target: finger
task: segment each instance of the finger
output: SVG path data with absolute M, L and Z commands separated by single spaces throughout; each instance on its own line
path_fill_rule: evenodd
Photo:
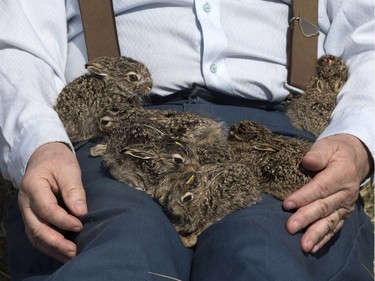
M 320 250 L 337 232 L 341 229 L 345 221 L 346 220 L 340 220 L 337 225 L 335 229 L 331 232 L 326 234 L 323 238 L 322 237 L 319 243 L 318 243 L 312 248 L 311 253 L 313 253 L 313 254 Z
M 341 179 L 340 175 L 337 171 L 336 165 L 329 165 L 331 158 L 335 151 L 335 150 L 326 139 L 322 139 L 322 140 L 315 142 L 303 158 L 302 164 L 307 170 L 318 172 L 310 181 L 301 188 L 289 195 L 283 202 L 283 207 L 287 210 L 291 210 L 308 204 L 316 200 L 321 199 L 333 194 L 335 192 L 340 189 L 339 183 Z
M 342 178 L 341 174 L 337 172 L 338 168 L 332 165 L 325 169 L 314 176 L 309 182 L 299 189 L 289 195 L 283 202 L 283 206 L 286 210 L 290 210 L 298 208 L 309 204 L 317 200 L 325 198 L 334 194 L 338 192 L 342 191 L 346 192 L 347 197 L 342 197 L 343 200 L 347 201 L 347 198 L 357 198 L 357 194 L 359 183 L 352 177 L 352 173 L 354 173 L 354 169 L 347 167 L 345 173 L 345 178 Z
M 315 253 L 333 237 L 341 228 L 345 220 L 349 216 L 350 211 L 344 208 L 335 211 L 331 214 L 325 218 L 321 219 L 314 223 L 308 228 L 304 234 L 301 239 L 301 246 L 304 252 L 310 252 Z
M 69 214 L 59 205 L 55 196 L 51 191 L 48 184 L 44 186 L 40 184 L 38 189 L 29 195 L 29 197 L 20 190 L 19 199 L 22 206 L 28 206 L 39 217 L 52 225 L 63 230 L 77 232 L 81 231 L 83 226 L 80 220 L 74 216 Z M 26 198 L 30 202 L 25 202 L 24 198 Z
M 66 239 L 61 233 L 51 227 L 48 223 L 41 219 L 30 209 L 24 211 L 23 216 L 26 223 L 26 233 L 29 240 L 31 241 L 32 245 L 40 250 L 44 253 L 64 263 L 73 258 L 77 253 L 77 248 L 75 244 L 71 241 Z
M 331 196 L 327 197 L 324 199 L 320 199 L 300 208 L 287 220 L 286 227 L 289 233 L 294 234 L 299 231 L 305 228 L 311 224 L 323 218 L 327 217 L 342 207 L 350 210 L 354 204 L 355 198 L 348 202 L 348 197 L 346 191 L 341 191 Z M 342 202 L 346 202 L 344 207 Z
M 64 238 L 64 236 L 54 227 L 40 216 L 32 209 L 32 205 L 26 193 L 21 189 L 18 197 L 20 209 L 25 223 L 26 234 L 33 245 L 45 253 L 52 256 L 62 262 L 65 262 L 75 256 L 77 251 L 76 247 L 74 243 Z M 73 231 L 82 229 L 82 225 L 79 221 L 75 223 L 76 227 L 69 228 L 69 225 L 65 228 Z M 74 220 L 78 220 L 65 212 L 62 217 L 58 212 L 57 216 L 64 220 L 65 215 L 67 215 L 66 221 L 68 221 L 71 216 Z M 60 228 L 64 228 L 64 223 L 60 224 Z M 49 213 L 47 208 L 45 213 Z M 47 194 L 52 192 L 48 190 Z M 54 196 L 52 200 L 56 200 Z M 39 206 L 39 203 L 35 204 Z M 53 218 L 53 211 L 52 216 Z
M 331 172 L 329 168 L 318 174 L 302 187 L 289 195 L 283 202 L 283 207 L 287 210 L 292 210 L 309 204 L 317 200 L 325 198 L 331 195 L 340 190 L 339 185 L 337 182 L 338 180 L 333 177 L 329 176 Z

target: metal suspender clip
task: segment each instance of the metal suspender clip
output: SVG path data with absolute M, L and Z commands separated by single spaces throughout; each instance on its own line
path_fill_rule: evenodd
M 319 32 L 318 27 L 303 17 L 294 17 L 290 20 L 290 24 L 294 24 L 294 21 L 298 21 L 298 24 L 304 36 L 308 37 L 317 36 L 319 35 Z

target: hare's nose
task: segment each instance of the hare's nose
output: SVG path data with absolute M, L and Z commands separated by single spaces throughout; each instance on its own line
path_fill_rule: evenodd
M 187 165 L 186 168 L 186 172 L 191 173 L 196 173 L 199 167 L 200 166 L 196 165 L 192 164 L 193 165 Z
M 149 91 L 151 91 L 153 83 L 152 84 L 152 79 L 148 78 L 146 78 L 146 82 L 145 86 L 146 84 L 146 89 Z

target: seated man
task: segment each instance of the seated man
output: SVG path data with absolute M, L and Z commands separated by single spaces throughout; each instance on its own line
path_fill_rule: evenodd
M 338 103 L 328 126 L 302 160 L 302 166 L 318 173 L 310 182 L 281 202 L 265 194 L 260 203 L 233 213 L 213 225 L 200 236 L 194 249 L 185 248 L 173 227 L 158 205 L 147 194 L 113 180 L 101 167 L 101 159 L 89 157 L 89 150 L 95 143 L 89 140 L 73 147 L 53 107 L 57 96 L 63 86 L 83 73 L 87 58 L 78 4 L 76 0 L 62 1 L 5 1 L 1 2 L 0 33 L 0 119 L 1 173 L 19 188 L 17 198 L 13 198 L 8 217 L 9 257 L 13 280 L 250 280 L 372 280 L 373 252 L 373 228 L 363 211 L 363 205 L 358 196 L 360 184 L 373 175 L 374 133 L 374 3 L 365 0 L 353 1 L 319 0 L 319 35 L 318 56 L 329 54 L 342 57 L 349 67 L 349 78 L 338 98 Z M 281 105 L 290 91 L 283 87 L 287 75 L 287 37 L 291 1 L 263 1 L 259 0 L 237 1 L 203 1 L 199 0 L 163 1 L 136 0 L 132 1 L 115 1 L 114 7 L 121 54 L 146 63 L 153 77 L 153 94 L 165 96 L 188 89 L 195 98 L 183 98 L 149 107 L 206 114 L 224 121 L 228 126 L 242 120 L 252 120 L 260 122 L 275 132 L 297 137 L 309 137 L 308 133 L 293 129 Z M 234 103 L 239 98 L 247 100 L 244 104 Z

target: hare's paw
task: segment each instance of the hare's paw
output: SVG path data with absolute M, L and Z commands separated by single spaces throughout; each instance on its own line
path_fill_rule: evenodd
M 197 241 L 197 235 L 193 234 L 191 234 L 191 235 L 183 237 L 184 236 L 180 236 L 181 240 L 183 243 L 185 247 L 190 248 L 196 245 Z
M 90 155 L 94 157 L 102 156 L 105 153 L 107 146 L 106 144 L 97 144 L 97 145 L 90 149 Z

